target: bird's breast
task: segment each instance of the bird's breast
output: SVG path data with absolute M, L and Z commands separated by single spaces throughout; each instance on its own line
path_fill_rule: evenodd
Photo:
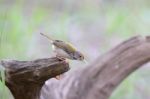
M 55 46 L 52 46 L 54 51 L 58 57 L 69 58 L 67 59 L 72 59 L 71 55 L 62 49 L 59 48 Z

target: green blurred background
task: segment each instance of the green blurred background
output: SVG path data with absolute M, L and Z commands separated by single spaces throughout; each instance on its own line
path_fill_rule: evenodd
M 52 52 L 51 47 L 49 42 L 38 33 L 43 32 L 49 34 L 51 37 L 71 42 L 75 46 L 84 53 L 90 63 L 92 61 L 100 55 L 106 52 L 124 40 L 136 35 L 150 35 L 150 0 L 31 0 L 0 0 L 0 59 L 9 59 L 28 60 L 46 57 L 52 57 Z M 147 65 L 142 68 L 134 73 L 123 82 L 116 90 L 113 94 L 110 99 L 150 99 L 150 88 L 149 84 L 150 80 L 150 66 Z M 11 99 L 10 94 L 4 86 L 4 83 L 0 82 L 0 95 L 4 99 Z M 79 62 L 74 61 L 70 63 L 74 70 L 80 67 L 85 65 Z

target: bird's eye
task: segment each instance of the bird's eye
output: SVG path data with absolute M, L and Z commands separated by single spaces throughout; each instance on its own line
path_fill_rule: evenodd
M 83 59 L 84 59 L 84 58 L 81 54 L 79 57 Z

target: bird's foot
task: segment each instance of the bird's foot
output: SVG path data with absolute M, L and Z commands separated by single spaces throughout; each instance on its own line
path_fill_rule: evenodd
M 66 59 L 62 57 L 59 57 L 55 56 L 61 61 L 67 60 Z
M 59 61 L 62 61 L 66 63 L 70 63 L 68 62 L 70 61 L 65 58 L 56 56 L 56 59 L 57 57 Z

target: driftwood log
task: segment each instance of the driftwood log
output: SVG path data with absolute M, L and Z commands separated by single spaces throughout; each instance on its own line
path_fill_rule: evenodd
M 5 67 L 6 71 L 6 84 L 7 86 L 10 90 L 15 98 L 16 99 L 108 99 L 116 87 L 129 75 L 144 64 L 150 61 L 150 36 L 145 37 L 139 36 L 137 36 L 123 42 L 111 50 L 107 53 L 99 57 L 92 63 L 85 67 L 75 71 L 69 73 L 62 79 L 58 81 L 55 81 L 49 78 L 55 77 L 55 76 L 63 73 L 69 70 L 69 64 L 64 61 L 59 61 L 59 60 L 55 58 L 45 59 L 41 59 L 33 61 L 1 61 L 1 64 Z M 46 83 L 44 81 L 48 80 Z

